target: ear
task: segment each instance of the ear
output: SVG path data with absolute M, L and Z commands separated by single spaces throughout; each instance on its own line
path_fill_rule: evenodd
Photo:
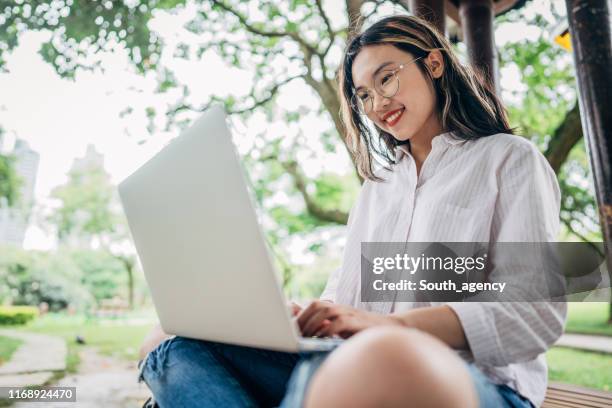
M 442 53 L 438 49 L 430 51 L 430 52 L 425 61 L 433 78 L 439 78 L 442 76 L 444 69 L 444 61 Z

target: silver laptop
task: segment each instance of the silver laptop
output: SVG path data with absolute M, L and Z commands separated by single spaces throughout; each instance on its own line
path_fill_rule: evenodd
M 193 338 L 291 352 L 303 350 L 327 350 L 337 345 L 339 339 L 323 339 L 301 338 L 295 320 L 291 316 L 253 207 L 239 158 L 233 145 L 223 109 L 216 106 L 208 110 L 188 129 L 119 185 L 119 192 L 133 238 L 162 328 L 168 333 Z

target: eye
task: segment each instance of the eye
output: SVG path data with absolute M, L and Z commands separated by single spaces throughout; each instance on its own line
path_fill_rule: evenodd
M 380 81 L 381 85 L 384 85 L 388 83 L 391 79 L 393 75 L 392 73 L 386 73 L 381 77 Z
M 357 98 L 362 102 L 367 102 L 370 97 L 369 93 L 367 92 L 361 92 L 357 93 Z

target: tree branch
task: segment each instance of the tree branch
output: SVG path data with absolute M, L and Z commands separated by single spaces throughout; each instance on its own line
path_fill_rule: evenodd
M 563 224 L 567 227 L 569 231 L 588 245 L 601 256 L 604 257 L 605 255 L 600 247 L 598 246 L 585 236 L 579 232 L 574 229 L 571 225 L 571 220 L 569 220 L 561 216 L 561 220 Z
M 360 31 L 363 23 L 363 17 L 361 13 L 361 8 L 365 0 L 345 0 L 349 24 L 349 34 Z
M 582 139 L 583 135 L 578 104 L 577 102 L 572 109 L 567 114 L 563 122 L 558 126 L 553 135 L 544 154 L 557 175 L 561 167 L 566 160 L 572 148 Z
M 288 37 L 299 43 L 302 46 L 310 50 L 314 54 L 318 54 L 317 50 L 296 32 L 280 31 L 270 31 L 259 29 L 248 22 L 245 16 L 240 13 L 229 6 L 224 1 L 216 0 L 209 0 L 215 5 L 236 17 L 246 30 L 254 34 L 267 37 Z
M 268 91 L 268 95 L 258 101 L 254 94 L 256 92 L 252 89 L 248 97 L 254 98 L 255 102 L 250 106 L 239 109 L 228 109 L 226 114 L 240 114 L 252 111 L 257 108 L 262 106 L 271 101 L 278 92 L 281 87 L 298 78 L 304 78 L 304 74 L 293 76 L 274 84 Z M 200 112 L 206 111 L 212 104 L 216 103 L 223 102 L 223 98 L 212 97 L 207 103 L 197 108 L 194 107 L 188 104 L 181 104 L 167 112 L 167 116 L 174 116 L 182 111 L 189 110 Z
M 325 209 L 318 205 L 310 195 L 307 190 L 306 181 L 305 177 L 301 173 L 298 168 L 297 162 L 293 161 L 283 162 L 284 161 L 279 161 L 283 167 L 292 177 L 296 188 L 302 196 L 306 205 L 308 213 L 319 220 L 344 225 L 348 222 L 348 213 L 338 210 L 333 210 Z
M 325 24 L 329 37 L 329 43 L 323 52 L 323 56 L 327 55 L 331 47 L 335 41 L 335 34 L 332 28 L 330 21 L 323 8 L 322 4 L 322 0 L 316 0 L 316 5 L 319 12 Z

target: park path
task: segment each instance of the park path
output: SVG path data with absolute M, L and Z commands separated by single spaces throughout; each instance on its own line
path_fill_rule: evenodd
M 58 337 L 12 330 L 4 329 L 0 331 L 0 335 L 8 337 L 20 339 L 24 342 L 15 352 L 10 361 L 0 366 L 0 387 L 16 386 L 39 385 L 45 383 L 53 377 L 54 372 L 65 370 L 67 349 L 64 340 Z
M 137 382 L 138 369 L 135 362 L 121 360 L 113 357 L 100 355 L 93 347 L 85 347 L 79 350 L 80 363 L 76 374 L 68 374 L 57 382 L 49 385 L 56 386 L 76 387 L 77 403 L 72 402 L 58 403 L 23 402 L 12 405 L 13 408 L 39 408 L 43 405 L 47 408 L 123 408 L 141 407 L 150 394 L 146 386 Z M 2 330 L 0 334 L 2 336 L 21 339 L 23 343 L 15 352 L 10 361 L 0 366 L 0 386 L 11 387 L 33 385 L 41 385 L 51 380 L 55 372 L 66 370 L 67 347 L 64 339 L 58 337 L 13 330 Z
M 52 403 L 44 404 L 45 408 L 126 408 L 141 407 L 150 394 L 145 385 L 137 383 L 138 370 L 135 362 L 128 362 L 100 354 L 93 348 L 87 347 L 80 350 L 79 354 L 81 361 L 76 374 L 69 374 L 58 382 L 51 385 L 56 386 L 76 387 L 77 402 Z M 40 403 L 35 402 L 25 403 L 14 404 L 11 408 L 41 408 Z
M 557 346 L 566 347 L 602 353 L 612 354 L 612 336 L 579 334 L 567 333 L 562 335 L 555 345 Z

